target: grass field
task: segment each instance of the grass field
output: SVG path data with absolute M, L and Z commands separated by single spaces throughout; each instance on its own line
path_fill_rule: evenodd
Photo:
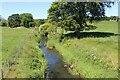
M 0 26 L 0 70 L 2 67 L 2 28 Z M 0 80 L 2 76 L 2 75 L 0 72 Z
M 11 57 L 13 55 L 20 44 L 25 36 L 28 31 L 29 33 L 29 29 L 23 28 L 16 28 L 2 27 L 2 63 L 3 65 L 2 66 L 4 71 L 6 72 L 6 68 L 8 67 L 4 66 L 7 64 L 5 64 Z
M 2 51 L 3 57 L 2 57 L 4 61 L 8 59 L 9 59 L 9 58 L 11 55 L 15 50 L 16 48 L 17 50 L 17 48 L 20 44 L 20 43 L 24 38 L 27 32 L 29 32 L 29 29 L 23 28 L 16 28 L 2 27 Z
M 47 46 L 52 46 L 54 45 L 55 47 L 63 57 L 63 61 L 66 63 L 71 64 L 73 64 L 73 69 L 69 69 L 69 72 L 73 75 L 78 75 L 80 72 L 80 76 L 84 78 L 117 78 L 118 76 L 117 70 L 118 68 L 118 36 L 110 34 L 118 34 L 118 23 L 113 21 L 101 21 L 103 22 L 95 23 L 93 24 L 97 26 L 97 29 L 95 30 L 85 31 L 79 34 L 83 36 L 83 37 L 79 39 L 80 38 L 74 37 L 65 39 L 64 41 L 60 43 L 57 39 L 49 39 L 47 43 Z M 46 67 L 46 62 L 43 55 L 42 51 L 41 51 L 38 46 L 39 36 L 38 29 L 31 29 L 23 28 L 18 28 L 0 27 L 2 30 L 2 68 L 5 74 L 7 71 L 7 69 L 8 67 L 7 63 L 9 60 L 13 60 L 14 62 L 10 70 L 6 75 L 5 77 L 8 78 L 43 78 L 44 76 L 44 71 Z M 95 37 L 91 37 L 91 35 L 93 36 Z
M 55 40 L 49 40 L 47 44 L 49 46 L 54 45 L 59 52 L 60 52 L 64 59 L 65 64 L 66 63 L 73 64 L 74 66 L 75 67 L 71 70 L 69 70 L 71 74 L 75 75 L 79 75 L 77 74 L 80 73 L 80 76 L 84 78 L 117 78 L 118 76 L 118 71 L 117 73 L 118 65 L 118 36 L 111 35 L 107 36 L 109 34 L 106 33 L 119 34 L 118 33 L 118 23 L 113 21 L 101 21 L 103 22 L 96 23 L 94 24 L 98 27 L 96 28 L 98 29 L 89 31 L 90 32 L 102 32 L 102 33 L 102 35 L 106 35 L 103 37 L 101 36 L 97 37 L 84 37 L 79 39 L 77 38 L 73 38 L 65 40 L 63 43 L 59 43 L 59 41 Z M 97 35 L 101 35 L 101 34 L 101 33 L 97 33 Z M 105 33 L 103 33 L 103 32 L 107 32 Z
M 38 46 L 39 35 L 36 30 L 32 29 L 22 28 L 24 27 L 20 28 L 15 28 L 3 27 L 2 30 L 2 68 L 4 72 L 6 78 L 28 78 L 33 77 L 31 78 L 38 77 L 44 77 L 44 69 L 46 65 L 46 61 L 44 60 L 43 55 Z M 10 70 L 7 74 L 6 73 L 8 68 L 7 62 L 9 61 L 10 60 L 14 61 L 14 62 Z
M 92 32 L 92 31 L 97 32 L 97 31 L 104 32 L 110 32 L 118 34 L 118 22 L 114 21 L 100 21 L 102 22 L 95 23 L 93 24 L 97 26 L 97 29 L 93 30 L 89 30 Z

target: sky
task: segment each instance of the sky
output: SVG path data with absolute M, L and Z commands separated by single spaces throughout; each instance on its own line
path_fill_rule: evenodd
M 31 13 L 33 15 L 34 19 L 41 19 L 45 18 L 43 19 L 47 18 L 48 14 L 47 11 L 51 5 L 52 2 L 0 2 L 0 16 L 1 14 L 3 18 L 7 19 L 9 15 L 10 16 L 12 14 L 14 14 L 19 13 L 17 14 L 26 13 Z M 112 5 L 112 8 L 110 8 L 106 9 L 106 15 L 109 16 L 118 16 L 118 3 L 115 3 L 113 7 Z

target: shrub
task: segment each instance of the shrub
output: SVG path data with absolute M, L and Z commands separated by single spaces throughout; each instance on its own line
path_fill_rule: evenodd
M 63 38 L 63 30 L 61 28 L 57 28 L 56 24 L 48 23 L 44 23 L 46 24 L 41 25 L 39 28 L 40 33 L 45 36 L 48 38 L 46 39 L 57 39 L 61 42 Z
M 0 26 L 7 26 L 7 20 L 4 20 L 0 22 Z
M 45 23 L 45 19 L 34 19 L 34 21 L 36 25 L 35 26 L 39 27 L 41 25 Z
M 35 27 L 35 22 L 29 22 L 29 27 Z

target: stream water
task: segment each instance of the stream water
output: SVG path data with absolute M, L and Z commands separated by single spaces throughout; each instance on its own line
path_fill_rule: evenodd
M 39 45 L 45 56 L 46 61 L 47 59 L 48 65 L 48 66 L 46 70 L 45 71 L 45 78 L 73 78 L 73 76 L 69 73 L 67 68 L 64 67 L 64 62 L 62 60 L 62 56 L 54 49 L 50 50 L 45 47 L 43 43 L 40 42 Z

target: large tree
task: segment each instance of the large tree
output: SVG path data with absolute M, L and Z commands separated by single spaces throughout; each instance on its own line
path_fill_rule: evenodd
M 58 26 L 60 26 L 66 30 L 75 31 L 77 32 L 82 31 L 85 29 L 89 28 L 89 25 L 87 25 L 87 21 L 91 22 L 92 23 L 93 21 L 97 21 L 101 20 L 102 17 L 105 16 L 105 8 L 107 7 L 111 7 L 111 3 L 113 4 L 113 2 L 57 2 L 53 2 L 51 7 L 49 8 L 48 13 L 49 13 L 48 18 L 51 21 L 55 21 L 59 23 L 57 24 L 61 24 Z
M 13 27 L 11 28 L 18 27 L 19 27 L 21 22 L 19 14 L 12 14 L 12 15 L 8 17 L 8 26 Z
M 28 28 L 29 26 L 30 28 L 29 23 L 34 21 L 33 18 L 32 14 L 30 13 L 23 13 L 21 14 L 20 15 L 21 21 L 21 25 Z

